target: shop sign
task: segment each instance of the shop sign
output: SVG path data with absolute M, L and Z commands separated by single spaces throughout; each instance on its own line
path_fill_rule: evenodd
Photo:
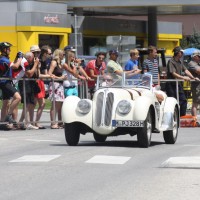
M 44 22 L 50 24 L 59 24 L 60 22 L 60 20 L 58 16 L 57 15 L 55 16 L 50 16 L 49 14 L 46 16 L 44 16 Z

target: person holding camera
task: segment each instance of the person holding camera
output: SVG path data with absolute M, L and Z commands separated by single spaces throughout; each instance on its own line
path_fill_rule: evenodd
M 26 68 L 28 67 L 28 62 L 24 56 L 22 52 L 18 52 L 16 57 L 13 63 L 16 63 L 17 62 L 19 58 L 23 58 L 22 59 L 20 63 L 20 66 L 16 68 L 17 67 L 13 67 L 12 69 L 12 72 L 13 84 L 15 88 L 19 91 L 19 89 L 18 84 L 21 78 L 24 77 Z M 17 121 L 18 115 L 18 107 L 15 107 L 15 110 L 14 108 L 12 116 L 15 121 Z M 18 126 L 14 127 L 17 128 L 18 128 Z
M 35 95 L 40 92 L 40 89 L 38 85 L 37 84 L 36 80 L 33 80 L 34 77 L 34 79 L 38 78 L 39 74 L 38 73 L 39 59 L 34 57 L 34 55 L 32 52 L 28 52 L 25 54 L 26 60 L 27 58 L 28 65 L 25 70 L 24 78 L 26 78 L 25 83 L 24 80 L 20 80 L 18 84 L 20 93 L 22 97 L 21 103 L 25 104 L 24 103 L 24 100 L 26 100 L 26 108 L 23 108 L 23 109 L 19 122 L 21 123 L 20 126 L 21 129 L 26 129 L 24 128 L 35 130 L 39 129 L 38 127 L 34 126 L 34 117 L 35 99 Z M 26 128 L 22 123 L 25 118 L 25 112 L 29 114 L 30 123 Z M 24 91 L 24 82 L 25 84 L 25 94 Z M 30 80 L 28 79 L 29 77 L 30 79 Z
M 10 51 L 11 53 L 11 46 L 13 45 L 8 42 L 1 42 L 0 45 L 0 54 L 1 52 L 0 59 L 0 77 L 3 78 L 8 78 L 6 79 L 1 79 L 0 82 L 0 89 L 2 90 L 2 94 L 3 102 L 1 112 L 1 121 L 6 122 L 10 124 L 16 124 L 16 121 L 14 120 L 12 115 L 15 108 L 17 107 L 21 100 L 21 96 L 17 90 L 14 86 L 12 80 L 8 79 L 13 77 L 12 76 L 12 69 L 18 69 L 23 58 L 23 54 L 20 53 L 22 52 L 17 53 L 17 57 L 16 62 L 11 63 L 9 59 Z M 6 128 L 10 128 L 9 124 Z
M 81 63 L 80 59 L 76 59 L 75 57 L 75 53 L 73 52 L 68 52 L 65 56 L 65 63 L 63 63 L 63 67 L 65 71 L 64 70 L 64 74 L 67 78 L 67 80 L 65 80 L 63 84 L 64 86 L 64 91 L 65 97 L 75 95 L 73 96 L 78 96 L 78 92 L 77 88 L 78 84 L 78 80 L 76 79 L 86 80 L 86 77 L 81 75 L 79 72 L 79 68 L 81 68 Z
M 64 81 L 64 89 L 65 97 L 73 95 L 78 96 L 78 79 L 85 81 L 88 80 L 88 81 L 92 79 L 87 75 L 87 74 L 83 68 L 82 65 L 82 60 L 75 57 L 75 53 L 76 49 L 71 46 L 66 46 L 64 49 L 65 54 L 65 58 L 63 60 L 62 64 L 64 71 L 64 73 L 67 78 L 68 79 Z
M 40 92 L 36 94 L 35 95 L 35 107 L 38 102 L 38 108 L 36 113 L 35 126 L 39 128 L 40 129 L 45 129 L 45 127 L 40 125 L 39 122 L 46 104 L 45 99 L 46 98 L 48 97 L 48 91 L 45 90 L 45 84 L 48 85 L 49 83 L 49 81 L 47 80 L 43 80 L 43 78 L 51 78 L 48 72 L 50 64 L 51 56 L 52 54 L 51 47 L 47 45 L 43 45 L 40 50 L 39 45 L 32 45 L 30 48 L 30 50 L 34 55 L 35 58 L 39 58 L 39 67 L 38 71 L 40 72 L 39 74 L 39 78 L 41 78 L 37 80 L 37 82 L 40 88 Z

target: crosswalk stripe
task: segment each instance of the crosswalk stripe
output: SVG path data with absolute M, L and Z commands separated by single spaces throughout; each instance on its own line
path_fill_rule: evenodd
M 166 168 L 200 168 L 200 157 L 172 157 L 168 159 L 161 164 L 161 167 Z
M 27 155 L 23 156 L 19 158 L 9 161 L 11 162 L 48 162 L 61 156 L 62 155 Z
M 109 156 L 101 155 L 97 155 L 95 156 L 85 162 L 88 163 L 92 163 L 107 164 L 125 164 L 131 157 L 115 156 Z
M 32 139 L 25 139 L 28 141 L 41 142 L 57 142 L 58 143 L 62 141 L 54 140 L 46 140 Z

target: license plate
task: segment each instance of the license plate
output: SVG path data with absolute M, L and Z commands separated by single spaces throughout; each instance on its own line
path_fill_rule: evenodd
M 112 126 L 115 127 L 144 127 L 144 121 L 139 121 L 141 120 L 136 121 L 130 120 L 112 120 Z

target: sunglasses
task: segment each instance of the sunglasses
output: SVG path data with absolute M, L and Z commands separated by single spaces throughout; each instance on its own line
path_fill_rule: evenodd
M 114 80 L 110 79 L 103 79 L 103 81 L 108 82 L 112 82 Z
M 106 58 L 103 56 L 99 56 L 98 59 L 104 60 Z

